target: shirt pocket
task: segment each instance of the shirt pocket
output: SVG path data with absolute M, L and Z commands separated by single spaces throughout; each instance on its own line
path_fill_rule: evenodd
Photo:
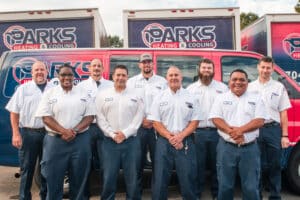
M 269 96 L 269 100 L 270 106 L 273 110 L 277 111 L 278 109 L 280 99 L 280 95 L 278 93 L 272 92 Z
M 244 108 L 246 110 L 244 110 L 246 115 L 250 117 L 250 118 L 254 118 L 255 114 L 256 104 L 256 102 L 250 101 L 249 100 Z

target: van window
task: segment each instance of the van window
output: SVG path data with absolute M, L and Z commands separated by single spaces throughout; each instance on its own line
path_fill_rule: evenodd
M 257 67 L 258 59 L 250 57 L 245 57 L 229 56 L 225 56 L 221 58 L 222 72 L 222 81 L 226 84 L 228 84 L 230 73 L 235 69 L 242 69 L 247 72 L 248 76 L 249 82 L 253 81 L 257 79 L 258 75 Z
M 109 79 L 112 79 L 112 72 L 115 66 L 120 65 L 124 65 L 128 68 L 129 78 L 140 73 L 140 68 L 138 67 L 139 59 L 139 55 L 114 55 L 110 57 L 110 74 Z
M 157 74 L 166 77 L 166 75 L 168 68 L 172 65 L 174 65 L 180 68 L 182 72 L 183 78 L 183 87 L 187 87 L 190 84 L 197 80 L 198 75 L 197 68 L 198 70 L 198 65 L 201 59 L 201 57 L 195 56 L 158 56 L 157 59 Z

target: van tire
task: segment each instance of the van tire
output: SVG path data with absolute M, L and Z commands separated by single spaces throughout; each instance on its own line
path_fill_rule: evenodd
M 289 184 L 289 188 L 294 192 L 299 195 L 300 195 L 300 144 L 298 144 L 293 150 L 289 158 L 287 169 L 287 176 Z
M 40 190 L 41 184 L 41 171 L 39 162 L 40 161 L 36 162 L 34 174 L 34 177 L 33 178 L 35 183 Z

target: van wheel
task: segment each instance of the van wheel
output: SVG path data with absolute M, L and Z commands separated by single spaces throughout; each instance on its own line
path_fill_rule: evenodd
M 41 171 L 39 163 L 39 161 L 38 161 L 35 166 L 34 176 L 33 178 L 35 183 L 40 190 L 41 184 Z
M 287 176 L 289 184 L 289 186 L 292 190 L 295 193 L 300 195 L 300 145 L 297 145 L 292 152 L 290 156 L 287 168 Z

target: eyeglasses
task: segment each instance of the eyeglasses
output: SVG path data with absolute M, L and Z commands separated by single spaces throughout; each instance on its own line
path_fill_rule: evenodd
M 64 77 L 71 77 L 75 76 L 71 73 L 61 73 L 63 74 L 59 74 L 59 76 Z

